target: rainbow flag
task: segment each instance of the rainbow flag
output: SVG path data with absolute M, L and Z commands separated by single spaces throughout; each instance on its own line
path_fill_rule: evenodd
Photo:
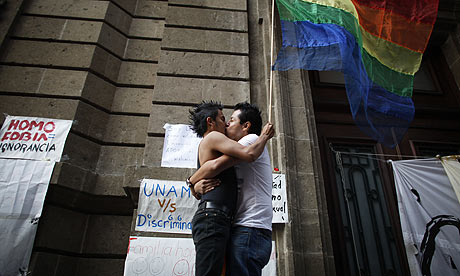
M 330 70 L 343 71 L 345 80 L 347 93 L 352 115 L 357 125 L 372 138 L 386 146 L 393 147 L 401 140 L 412 120 L 415 112 L 412 96 L 414 75 L 418 70 L 437 16 L 438 0 L 276 0 L 280 16 L 283 36 L 282 45 L 273 69 L 278 70 L 300 69 L 311 70 Z

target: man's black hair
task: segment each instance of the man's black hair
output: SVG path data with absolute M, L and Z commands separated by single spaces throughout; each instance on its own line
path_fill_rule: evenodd
M 242 112 L 239 114 L 240 124 L 245 124 L 248 120 L 251 124 L 248 134 L 255 134 L 260 135 L 262 128 L 262 123 L 261 112 L 257 106 L 253 104 L 251 104 L 247 102 L 237 104 L 234 108 L 234 110 L 239 110 Z
M 199 137 L 203 137 L 204 134 L 207 130 L 207 124 L 206 120 L 208 116 L 209 117 L 216 120 L 218 114 L 218 110 L 222 110 L 223 106 L 220 102 L 210 101 L 203 101 L 193 109 L 189 110 L 190 116 L 189 114 L 190 121 L 191 119 L 192 130 L 196 132 Z

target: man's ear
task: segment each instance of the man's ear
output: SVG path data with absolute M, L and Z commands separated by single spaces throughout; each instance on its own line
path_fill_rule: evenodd
M 248 134 L 251 126 L 251 122 L 249 121 L 245 121 L 247 122 L 243 123 L 243 131 L 247 131 Z
M 214 125 L 214 120 L 210 117 L 208 117 L 207 116 L 206 121 L 208 128 L 211 127 L 212 127 L 213 123 Z

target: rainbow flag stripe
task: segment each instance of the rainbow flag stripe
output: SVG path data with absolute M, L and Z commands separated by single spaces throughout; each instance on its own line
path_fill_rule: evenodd
M 413 118 L 414 108 L 411 98 L 412 94 L 414 74 L 418 71 L 437 15 L 438 0 L 309 0 L 277 0 L 278 9 L 282 25 L 283 43 L 274 67 L 275 70 L 303 69 L 310 70 L 338 70 L 344 73 L 348 98 L 353 116 L 358 125 L 373 138 L 388 146 L 394 146 L 402 137 Z

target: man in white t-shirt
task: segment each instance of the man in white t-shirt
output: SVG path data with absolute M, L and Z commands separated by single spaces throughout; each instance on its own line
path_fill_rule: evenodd
M 191 183 L 195 184 L 194 191 L 200 194 L 212 190 L 217 181 L 208 180 L 225 169 L 235 165 L 238 185 L 238 193 L 237 208 L 231 232 L 231 237 L 227 253 L 227 268 L 226 275 L 261 275 L 262 268 L 268 263 L 270 257 L 272 241 L 271 237 L 272 223 L 272 168 L 266 147 L 260 157 L 251 163 L 245 162 L 226 155 L 207 162 L 189 179 Z M 262 121 L 259 109 L 255 106 L 248 103 L 241 103 L 235 106 L 234 111 L 226 127 L 226 134 L 230 138 L 245 146 L 253 144 L 257 139 L 262 127 Z

